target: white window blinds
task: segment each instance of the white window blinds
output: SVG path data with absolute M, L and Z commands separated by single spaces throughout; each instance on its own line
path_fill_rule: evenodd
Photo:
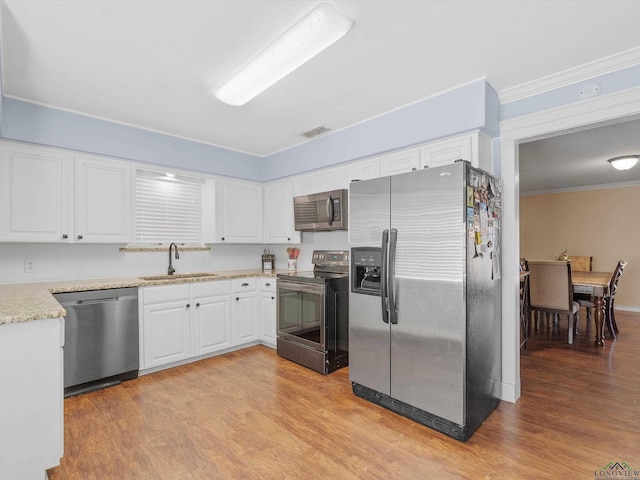
M 202 244 L 202 194 L 204 180 L 180 176 L 169 176 L 164 173 L 142 170 L 136 170 L 136 243 L 153 244 L 175 242 L 189 244 Z

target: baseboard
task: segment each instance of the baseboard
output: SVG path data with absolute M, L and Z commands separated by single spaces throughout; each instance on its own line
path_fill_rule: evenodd
M 615 304 L 614 308 L 616 311 L 620 311 L 633 312 L 640 313 L 640 307 L 632 306 L 623 306 Z

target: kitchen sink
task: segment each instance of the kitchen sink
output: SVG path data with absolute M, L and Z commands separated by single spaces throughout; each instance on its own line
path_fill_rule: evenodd
M 183 279 L 193 278 L 210 277 L 214 277 L 218 274 L 210 273 L 183 273 L 181 274 L 176 274 L 168 275 L 170 274 L 165 274 L 150 276 L 146 276 L 138 277 L 144 280 L 151 281 L 160 280 Z

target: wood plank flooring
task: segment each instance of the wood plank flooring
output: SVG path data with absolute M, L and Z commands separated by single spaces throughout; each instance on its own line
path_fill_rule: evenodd
M 346 367 L 326 377 L 278 357 L 272 349 L 259 346 L 145 376 L 114 387 L 65 400 L 65 453 L 61 465 L 48 472 L 50 480 L 161 479 L 165 480 L 240 479 L 580 479 L 591 480 L 610 462 L 623 462 L 640 470 L 640 314 L 616 313 L 621 334 L 615 343 L 608 338 L 605 349 L 593 346 L 594 329 L 582 333 L 572 347 L 566 344 L 566 320 L 555 330 L 542 330 L 532 337 L 522 355 L 522 396 L 516 405 L 503 402 L 465 444 L 353 396 Z

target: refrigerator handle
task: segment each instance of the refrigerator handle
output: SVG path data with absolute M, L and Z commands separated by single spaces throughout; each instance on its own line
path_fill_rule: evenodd
M 390 317 L 391 324 L 397 324 L 398 322 L 396 307 L 394 282 L 395 276 L 395 263 L 397 239 L 397 229 L 391 229 L 389 243 L 387 284 L 389 317 Z
M 380 274 L 381 282 L 381 295 L 382 319 L 384 323 L 389 323 L 388 298 L 387 293 L 388 289 L 387 276 L 388 244 L 389 236 L 389 230 L 384 230 L 382 234 L 382 249 L 381 270 Z

